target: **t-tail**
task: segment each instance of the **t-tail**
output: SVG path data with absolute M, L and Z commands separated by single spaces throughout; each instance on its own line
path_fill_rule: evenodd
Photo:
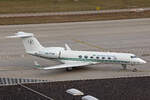
M 44 48 L 34 36 L 34 34 L 32 33 L 19 32 L 15 33 L 17 35 L 13 36 L 7 36 L 7 38 L 22 38 L 25 49 L 26 52 L 30 54 L 34 54 L 34 53 L 39 51 Z

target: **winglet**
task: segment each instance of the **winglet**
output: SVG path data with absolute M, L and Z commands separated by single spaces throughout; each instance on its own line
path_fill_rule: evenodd
M 34 62 L 34 67 L 38 68 L 39 70 L 41 67 L 41 65 L 37 63 L 39 62 L 35 61 Z
M 65 44 L 66 51 L 67 50 L 71 50 L 71 48 L 67 45 L 69 44 Z

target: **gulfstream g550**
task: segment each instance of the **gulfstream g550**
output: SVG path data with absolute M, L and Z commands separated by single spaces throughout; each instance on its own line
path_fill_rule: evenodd
M 8 36 L 8 38 L 22 38 L 26 53 L 27 53 L 34 56 L 45 58 L 51 60 L 57 60 L 63 63 L 60 65 L 53 66 L 49 67 L 44 67 L 40 69 L 57 69 L 66 68 L 66 70 L 72 70 L 73 67 L 86 66 L 86 65 L 101 64 L 118 64 L 122 65 L 123 69 L 126 69 L 128 64 L 129 65 L 143 64 L 147 62 L 143 60 L 142 59 L 137 57 L 133 54 L 127 53 L 106 52 L 102 52 L 86 51 L 77 51 L 73 50 L 66 44 L 65 43 L 65 48 L 63 47 L 43 47 L 34 36 L 34 34 L 32 33 L 19 32 L 14 36 Z

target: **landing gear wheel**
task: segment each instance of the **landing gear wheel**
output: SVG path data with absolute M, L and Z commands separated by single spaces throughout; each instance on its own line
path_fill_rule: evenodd
M 73 68 L 71 67 L 67 68 L 66 67 L 66 71 L 72 71 Z
M 123 70 L 127 70 L 127 65 L 126 64 L 122 64 Z
M 135 68 L 131 71 L 135 72 L 139 71 Z

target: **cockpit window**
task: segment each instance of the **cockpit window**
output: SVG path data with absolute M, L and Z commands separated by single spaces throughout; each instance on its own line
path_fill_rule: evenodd
M 136 56 L 131 56 L 131 58 L 136 58 Z

